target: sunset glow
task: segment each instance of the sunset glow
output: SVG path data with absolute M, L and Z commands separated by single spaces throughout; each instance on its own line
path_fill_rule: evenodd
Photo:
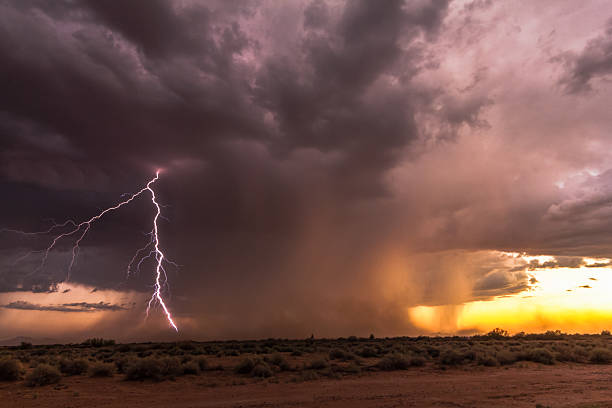
M 469 302 L 453 306 L 420 306 L 408 309 L 408 314 L 416 325 L 432 333 L 485 333 L 497 327 L 503 328 L 512 333 L 525 332 L 542 332 L 548 330 L 560 330 L 570 333 L 597 333 L 612 328 L 612 297 L 609 292 L 612 285 L 612 267 L 580 267 L 578 268 L 537 268 L 528 272 L 529 276 L 535 280 L 527 290 L 515 294 L 496 297 L 490 300 Z M 554 257 L 544 256 L 534 257 L 524 256 L 525 261 L 537 260 L 541 262 L 551 261 Z M 609 259 L 588 259 L 586 264 L 609 263 Z M 452 312 L 449 316 L 449 307 Z

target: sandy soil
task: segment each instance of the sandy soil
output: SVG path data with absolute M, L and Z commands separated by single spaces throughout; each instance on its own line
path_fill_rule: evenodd
M 123 381 L 121 376 L 102 379 L 83 377 L 65 377 L 60 384 L 30 389 L 21 383 L 0 383 L 0 407 L 52 407 L 56 408 L 83 407 L 181 407 L 444 407 L 534 407 L 538 404 L 553 407 L 612 407 L 612 366 L 572 365 L 538 366 L 538 365 L 520 367 L 436 370 L 427 368 L 386 373 L 370 373 L 338 380 L 324 379 L 297 383 L 287 382 L 290 377 L 277 377 L 278 383 L 236 379 L 236 375 L 210 372 L 199 376 L 188 376 L 160 383 Z

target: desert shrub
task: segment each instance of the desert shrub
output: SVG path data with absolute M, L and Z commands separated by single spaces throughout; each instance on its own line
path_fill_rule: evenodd
M 589 359 L 590 363 L 601 364 L 610 364 L 612 361 L 612 352 L 608 349 L 600 347 L 592 349 Z
M 234 368 L 234 372 L 238 374 L 250 374 L 255 366 L 256 364 L 254 360 L 250 358 L 245 358 Z
M 382 358 L 375 366 L 380 369 L 385 371 L 402 370 L 408 369 L 411 365 L 411 361 L 404 355 L 395 353 L 397 354 L 388 355 Z
M 568 346 L 558 346 L 554 354 L 555 360 L 563 362 L 575 362 L 580 360 L 579 356 L 575 353 L 573 348 Z
M 498 364 L 498 360 L 493 356 L 489 354 L 486 354 L 478 356 L 477 360 L 477 364 L 480 365 L 491 367 L 497 366 Z
M 308 365 L 308 368 L 316 370 L 319 370 L 327 368 L 329 365 L 327 361 L 322 359 L 318 359 L 313 361 Z
M 107 363 L 94 363 L 89 369 L 89 377 L 109 377 L 113 376 L 114 368 L 113 364 Z
M 472 361 L 477 360 L 478 356 L 477 353 L 473 350 L 469 350 L 463 353 L 463 358 L 466 360 Z
M 177 376 L 183 374 L 179 361 L 175 358 L 167 357 L 159 359 L 148 357 L 149 358 L 140 359 L 133 361 L 129 364 L 126 370 L 126 380 L 139 380 L 150 379 L 158 381 L 168 378 L 172 379 Z
M 577 361 L 583 360 L 587 360 L 590 355 L 590 351 L 583 347 L 575 347 L 573 351 L 573 353 Z
M 160 358 L 159 362 L 161 366 L 161 370 L 163 378 L 171 378 L 171 379 L 175 377 L 183 374 L 183 370 L 182 370 L 180 362 L 177 358 L 170 357 Z
M 272 371 L 270 367 L 264 362 L 260 362 L 256 363 L 251 372 L 251 374 L 255 377 L 266 378 L 272 376 Z
M 208 367 L 208 362 L 205 357 L 200 357 L 195 360 L 197 364 L 200 371 L 205 371 Z
M 516 355 L 513 352 L 506 350 L 502 350 L 497 353 L 496 356 L 497 361 L 502 365 L 510 365 L 517 361 Z
M 117 371 L 117 372 L 122 374 L 126 372 L 127 367 L 129 366 L 133 359 L 128 357 L 122 357 L 120 358 L 119 358 L 114 361 Z
M 424 366 L 426 363 L 426 359 L 420 356 L 413 356 L 410 360 L 410 364 L 411 366 L 420 367 Z
M 535 349 L 528 350 L 525 355 L 526 360 L 544 364 L 550 365 L 554 364 L 554 358 L 551 352 L 544 348 L 533 348 Z
M 445 365 L 458 365 L 462 363 L 464 359 L 464 356 L 456 351 L 452 349 L 450 349 L 443 352 L 440 357 L 440 362 Z
M 182 364 L 182 368 L 183 374 L 193 375 L 197 375 L 199 372 L 199 366 L 197 362 L 195 361 L 189 361 L 187 362 Z
M 21 342 L 19 349 L 26 350 L 32 349 L 33 347 L 32 343 L 28 342 Z
M 380 355 L 379 354 L 376 349 L 375 349 L 371 347 L 363 347 L 357 354 L 362 357 L 365 358 L 377 357 Z
M 339 370 L 345 373 L 353 374 L 357 374 L 361 372 L 361 367 L 357 364 L 355 362 L 351 362 L 350 364 L 345 367 L 343 367 L 339 368 Z
M 80 375 L 86 372 L 89 365 L 87 361 L 83 359 L 77 359 L 73 360 L 65 359 L 61 359 L 59 363 L 61 372 L 67 375 Z
M 160 380 L 162 379 L 161 368 L 159 361 L 153 358 L 146 358 L 144 359 L 140 359 L 130 362 L 127 367 L 125 371 L 127 380 L 142 380 L 147 379 Z
M 293 350 L 295 351 L 291 352 L 291 356 L 302 356 L 303 354 L 303 352 L 299 350 Z
M 290 367 L 288 363 L 285 359 L 281 354 L 273 354 L 267 361 L 268 363 L 278 367 L 281 371 L 286 371 L 290 370 Z
M 329 358 L 332 360 L 336 359 L 344 361 L 353 360 L 355 359 L 355 355 L 352 353 L 339 349 L 332 349 L 329 354 Z
M 600 335 L 603 336 L 610 336 L 611 334 L 609 330 L 602 330 Z
M 33 387 L 36 386 L 40 386 L 57 383 L 61 380 L 61 374 L 58 369 L 52 366 L 44 364 L 40 364 L 40 365 L 27 374 L 25 378 L 26 382 L 26 385 Z
M 0 381 L 15 381 L 19 379 L 21 374 L 21 366 L 19 361 L 12 359 L 2 359 L 0 362 Z

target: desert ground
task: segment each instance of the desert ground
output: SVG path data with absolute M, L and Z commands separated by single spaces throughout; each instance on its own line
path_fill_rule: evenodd
M 485 336 L 433 338 L 428 337 L 381 339 L 368 338 L 287 340 L 273 339 L 257 341 L 120 344 L 100 339 L 92 339 L 82 344 L 39 346 L 25 345 L 0 348 L 0 407 L 347 407 L 612 407 L 612 338 L 608 335 L 567 335 L 556 332 L 540 335 L 507 336 L 504 332 L 493 332 Z

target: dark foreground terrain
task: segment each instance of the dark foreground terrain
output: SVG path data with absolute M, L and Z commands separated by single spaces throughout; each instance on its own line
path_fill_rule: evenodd
M 354 338 L 331 340 L 322 339 L 290 340 L 272 339 L 259 341 L 120 344 L 100 339 L 92 339 L 82 344 L 41 346 L 32 346 L 26 343 L 18 347 L 0 348 L 0 407 L 216 407 L 392 407 L 397 406 L 434 407 L 612 407 L 612 338 L 608 335 L 566 335 L 556 332 L 537 335 L 506 336 L 503 331 L 494 331 L 488 335 L 471 337 L 367 339 Z

